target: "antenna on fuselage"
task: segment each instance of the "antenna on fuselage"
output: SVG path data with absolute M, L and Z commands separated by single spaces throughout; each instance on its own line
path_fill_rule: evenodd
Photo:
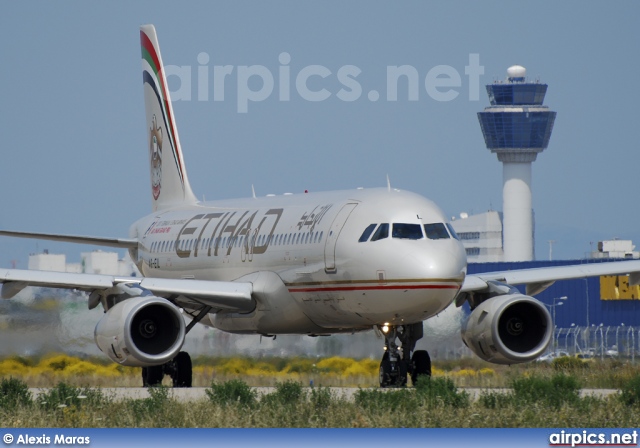
M 256 195 L 254 186 L 252 183 L 251 187 L 252 191 L 252 196 L 255 200 L 256 199 Z
M 387 173 L 386 179 L 387 177 L 387 185 L 389 193 L 391 191 L 391 187 L 389 175 Z

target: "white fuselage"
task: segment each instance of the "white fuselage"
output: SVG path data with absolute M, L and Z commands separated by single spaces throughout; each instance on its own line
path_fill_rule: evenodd
M 276 196 L 204 203 L 184 208 L 161 211 L 140 220 L 131 227 L 131 237 L 139 238 L 140 246 L 132 255 L 144 276 L 166 278 L 189 278 L 219 281 L 256 281 L 256 273 L 263 273 L 269 287 L 262 301 L 257 293 L 257 309 L 248 315 L 219 312 L 211 315 L 202 322 L 232 332 L 273 334 L 282 333 L 319 334 L 340 331 L 356 331 L 384 323 L 398 324 L 419 322 L 439 313 L 453 301 L 466 275 L 466 256 L 462 244 L 448 233 L 437 239 L 428 237 L 424 224 L 447 223 L 444 214 L 434 203 L 416 194 L 389 189 L 357 189 L 359 190 Z M 372 236 L 382 224 L 388 224 L 388 236 Z M 358 241 L 370 225 L 371 230 L 366 241 Z M 407 229 L 414 232 L 411 236 L 404 233 Z

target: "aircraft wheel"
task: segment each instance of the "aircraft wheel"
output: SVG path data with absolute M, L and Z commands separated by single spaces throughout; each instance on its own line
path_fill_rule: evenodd
M 161 384 L 164 377 L 164 370 L 162 365 L 157 366 L 143 367 L 142 370 L 143 387 L 150 387 L 162 385 Z
M 174 371 L 172 375 L 173 383 L 173 387 L 192 387 L 192 364 L 190 356 L 187 352 L 179 352 L 177 356 L 173 359 L 174 365 Z
M 411 377 L 413 386 L 415 386 L 418 380 L 419 376 L 431 376 L 431 362 L 430 357 L 427 351 L 423 350 L 418 350 L 413 353 L 412 359 L 412 364 L 413 368 L 411 373 Z
M 392 383 L 392 368 L 388 353 L 385 352 L 381 361 L 379 369 L 379 383 L 381 388 L 391 387 Z

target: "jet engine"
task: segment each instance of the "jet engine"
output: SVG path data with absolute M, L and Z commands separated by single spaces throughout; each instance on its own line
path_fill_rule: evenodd
M 126 299 L 109 309 L 98 323 L 95 329 L 95 341 L 99 348 L 112 360 L 122 365 L 142 367 L 164 364 L 174 358 L 178 353 L 183 345 L 186 333 L 184 320 L 178 308 L 165 299 L 152 296 Z
M 498 364 L 513 364 L 531 361 L 543 354 L 550 342 L 553 330 L 552 319 L 544 304 L 531 297 L 519 294 L 499 295 L 484 301 L 474 309 L 462 327 L 462 338 L 465 344 L 477 355 L 484 360 Z

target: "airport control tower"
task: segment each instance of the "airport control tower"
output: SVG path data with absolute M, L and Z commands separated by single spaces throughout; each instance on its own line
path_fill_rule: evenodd
M 487 148 L 497 155 L 499 161 L 503 163 L 503 235 L 504 261 L 529 261 L 534 259 L 534 234 L 531 187 L 531 163 L 536 160 L 537 154 L 547 148 L 557 112 L 550 111 L 548 107 L 542 105 L 548 85 L 537 82 L 527 81 L 525 68 L 516 64 L 507 70 L 507 80 L 495 82 L 486 86 L 491 105 L 478 114 L 480 124 Z

